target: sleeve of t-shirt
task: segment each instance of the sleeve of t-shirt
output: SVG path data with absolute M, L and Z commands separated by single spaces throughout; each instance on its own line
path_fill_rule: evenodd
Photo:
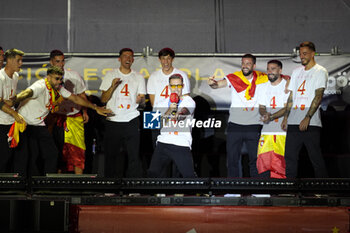
M 293 72 L 291 76 L 289 85 L 288 86 L 288 90 L 290 90 L 294 92 L 295 85 L 296 75 L 297 77 L 296 72 Z
M 184 108 L 183 107 L 187 108 L 190 112 L 192 114 L 193 114 L 196 106 L 195 101 L 191 98 L 184 98 L 180 106 L 180 108 Z
M 226 80 L 227 82 L 227 86 L 230 88 L 232 88 L 232 85 L 228 77 L 226 76 L 221 80 Z
M 328 72 L 326 70 L 322 69 L 320 69 L 316 74 L 316 78 L 317 82 L 316 83 L 316 88 L 314 89 L 325 88 L 326 88 L 327 83 L 328 79 Z
M 259 105 L 263 105 L 265 106 L 267 105 L 266 101 L 267 103 L 266 89 L 267 88 L 263 87 L 258 89 L 256 95 L 257 93 L 257 101 Z M 263 85 L 265 84 L 261 84 L 259 85 Z
M 70 97 L 72 93 L 68 91 L 68 90 L 63 87 L 61 87 L 59 91 L 62 97 L 65 98 L 69 98 Z
M 80 94 L 86 91 L 86 86 L 84 80 L 82 78 L 78 73 L 74 72 L 73 71 L 73 75 L 75 75 L 75 80 L 77 80 L 76 83 L 76 93 Z
M 46 87 L 45 82 L 44 84 L 38 81 L 36 81 L 36 82 L 32 84 L 29 88 L 30 89 L 33 91 L 33 95 L 32 98 L 36 98 L 40 95 L 41 95 L 42 92 L 45 91 Z
M 138 91 L 137 93 L 140 94 L 146 94 L 145 80 L 144 79 L 142 75 L 138 75 L 139 80 Z
M 155 86 L 156 86 L 154 82 L 155 78 L 155 74 L 153 72 L 149 78 L 147 84 L 147 94 L 155 94 Z
M 102 81 L 99 89 L 103 91 L 107 91 L 110 87 L 112 83 L 113 77 L 113 72 L 111 71 L 109 72 L 108 72 Z

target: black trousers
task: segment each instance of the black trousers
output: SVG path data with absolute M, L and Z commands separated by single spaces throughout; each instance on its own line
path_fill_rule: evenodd
M 18 146 L 16 149 L 14 159 L 14 172 L 16 172 L 23 176 L 26 176 L 33 175 L 31 176 L 44 175 L 47 173 L 57 173 L 57 166 L 58 152 L 53 139 L 46 126 L 37 126 L 27 125 L 26 129 L 20 136 L 20 141 Z
M 9 147 L 8 141 L 8 137 L 7 135 L 11 127 L 11 125 L 0 125 L 0 154 L 1 152 L 0 161 L 0 173 L 11 172 L 12 170 L 12 166 L 11 162 L 14 150 Z
M 148 171 L 148 176 L 154 178 L 161 177 L 165 174 L 163 170 L 173 161 L 176 165 L 179 171 L 184 178 L 191 178 L 195 177 L 195 175 L 192 155 L 191 151 L 189 147 L 177 146 L 178 145 L 169 144 L 158 142 L 155 150 L 152 156 L 150 167 Z
M 256 165 L 258 144 L 259 139 L 261 130 L 261 125 L 241 125 L 230 122 L 228 123 L 227 134 L 226 148 L 227 152 L 227 163 L 228 177 L 239 177 L 241 173 L 240 168 L 241 170 L 241 150 L 244 141 L 246 145 L 248 152 L 249 157 L 249 161 L 250 177 L 257 177 L 258 173 Z
M 129 122 L 114 122 L 106 120 L 105 123 L 105 135 L 104 139 L 105 151 L 105 177 L 117 177 L 119 178 L 124 177 L 124 164 L 121 158 L 121 149 L 124 143 L 127 151 L 127 157 L 128 165 L 126 175 L 126 177 L 142 177 L 143 173 L 141 160 L 139 154 L 140 137 L 139 126 L 139 119 L 135 118 Z
M 297 177 L 298 165 L 299 153 L 303 145 L 305 145 L 311 162 L 314 169 L 315 177 L 320 178 L 327 178 L 328 174 L 322 154 L 320 144 L 320 136 L 321 128 L 316 126 L 309 126 L 306 131 L 300 131 L 298 125 L 288 125 L 287 135 L 286 140 L 285 154 L 286 168 L 286 178 L 293 178 Z

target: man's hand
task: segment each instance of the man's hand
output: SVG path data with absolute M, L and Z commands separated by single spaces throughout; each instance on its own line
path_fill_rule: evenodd
M 177 111 L 178 104 L 176 103 L 171 103 L 169 107 L 170 114 L 171 113 L 175 111 Z
M 98 114 L 103 116 L 107 116 L 107 114 L 111 114 L 113 112 L 109 109 L 107 109 L 104 107 L 95 106 L 95 109 Z
M 6 103 L 9 107 L 13 107 L 15 104 L 15 97 L 11 97 L 13 98 L 10 98 L 10 100 L 4 100 L 6 99 L 3 100 L 5 104 Z
M 120 78 L 114 78 L 112 81 L 112 85 L 110 85 L 114 88 L 117 88 L 122 82 Z
M 287 124 L 287 119 L 288 118 L 284 117 L 281 124 L 281 129 L 285 131 L 287 131 L 287 127 L 288 123 Z
M 17 113 L 12 116 L 15 118 L 15 121 L 22 124 L 26 122 L 25 121 L 23 117 L 23 115 L 22 117 L 19 113 L 15 112 Z
M 207 80 L 209 86 L 213 88 L 217 88 L 218 86 L 218 84 L 216 80 L 215 81 L 215 76 L 212 76 L 208 78 L 208 82 Z
M 261 116 L 260 119 L 262 122 L 266 124 L 270 122 L 271 114 L 272 113 L 267 112 L 267 113 Z
M 310 117 L 306 116 L 300 123 L 299 128 L 300 131 L 306 131 L 308 128 L 310 121 Z
M 88 122 L 89 120 L 89 116 L 85 108 L 83 111 L 82 118 L 83 116 L 83 122 L 84 124 Z

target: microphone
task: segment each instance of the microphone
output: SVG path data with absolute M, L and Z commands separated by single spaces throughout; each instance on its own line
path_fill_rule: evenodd
M 178 107 L 179 100 L 179 97 L 177 93 L 171 93 L 170 96 L 170 102 L 172 103 L 176 103 Z M 177 111 L 177 106 L 176 109 L 170 114 L 175 115 Z

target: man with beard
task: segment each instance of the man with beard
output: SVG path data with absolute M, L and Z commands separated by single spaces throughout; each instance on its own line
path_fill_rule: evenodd
M 56 124 L 53 128 L 53 133 L 56 145 L 59 151 L 59 161 L 63 160 L 64 164 L 60 165 L 59 169 L 70 172 L 74 171 L 75 174 L 82 174 L 84 169 L 85 159 L 85 149 L 84 124 L 88 122 L 89 119 L 86 108 L 83 108 L 79 105 L 67 99 L 60 104 L 59 109 L 53 116 Z M 64 69 L 65 61 L 65 55 L 59 50 L 52 50 L 50 53 L 50 66 L 56 66 L 64 70 L 64 76 L 63 80 L 65 89 L 72 93 L 81 97 L 87 100 L 85 93 L 86 89 L 85 83 L 78 73 L 70 70 Z
M 58 110 L 58 104 L 65 98 L 70 100 L 77 104 L 96 110 L 98 114 L 106 116 L 111 111 L 94 105 L 90 102 L 77 95 L 71 93 L 62 86 L 64 72 L 61 68 L 53 66 L 47 70 L 47 76 L 43 79 L 37 81 L 25 90 L 19 93 L 13 100 L 11 105 L 21 103 L 18 111 L 23 117 L 27 124 L 27 128 L 21 136 L 17 152 L 16 150 L 14 161 L 14 171 L 26 177 L 27 173 L 28 160 L 30 161 L 31 175 L 42 175 L 48 173 L 57 173 L 57 164 L 58 152 L 53 140 L 45 124 L 44 120 L 50 111 L 54 112 Z M 40 157 L 44 161 L 42 169 L 37 166 Z
M 259 105 L 259 110 L 263 124 L 258 146 L 258 150 L 257 169 L 261 177 L 282 178 L 286 178 L 285 173 L 285 165 L 284 152 L 285 148 L 286 132 L 280 128 L 281 122 L 279 118 L 284 115 L 286 105 L 289 94 L 284 91 L 287 84 L 287 81 L 281 77 L 282 69 L 282 63 L 278 60 L 270 60 L 267 65 L 267 74 L 269 81 L 264 92 L 259 92 L 257 97 Z
M 286 166 L 286 174 L 287 178 L 292 178 L 297 177 L 299 153 L 303 144 L 304 144 L 308 152 L 309 157 L 313 166 L 315 177 L 320 178 L 328 177 L 327 171 L 320 147 L 320 135 L 321 129 L 320 106 L 328 78 L 328 73 L 325 68 L 316 63 L 314 58 L 315 54 L 315 45 L 311 42 L 307 41 L 300 44 L 300 57 L 302 66 L 295 69 L 292 74 L 290 84 L 288 89 L 291 91 L 288 100 L 287 108 L 282 123 L 282 128 L 287 131 L 285 154 Z
M 257 147 L 261 129 L 259 121 L 258 105 L 256 93 L 263 90 L 268 80 L 266 74 L 254 70 L 256 66 L 256 57 L 250 54 L 245 54 L 242 58 L 241 71 L 236 72 L 228 75 L 222 80 L 217 81 L 214 76 L 209 78 L 208 81 L 209 86 L 214 89 L 224 87 L 228 85 L 231 89 L 231 103 L 228 127 L 227 132 L 226 148 L 227 152 L 227 161 L 228 177 L 240 177 L 241 167 L 240 163 L 241 159 L 241 149 L 244 142 L 245 142 L 248 150 L 249 158 L 250 176 L 253 177 L 259 176 L 256 165 L 257 157 Z
M 0 149 L 1 153 L 0 160 L 0 173 L 9 172 L 11 171 L 11 167 L 10 162 L 13 154 L 13 150 L 9 148 L 8 139 L 7 133 L 8 134 L 12 124 L 16 121 L 20 123 L 24 123 L 23 118 L 15 112 L 14 108 L 12 108 L 5 104 L 6 103 L 15 97 L 16 93 L 17 86 L 19 74 L 18 73 L 22 65 L 22 59 L 24 54 L 22 51 L 13 48 L 6 51 L 5 56 L 6 64 L 4 68 L 0 70 L 0 131 Z
M 105 177 L 124 177 L 124 165 L 121 152 L 122 145 L 125 144 L 128 156 L 128 164 L 126 177 L 142 177 L 143 173 L 139 151 L 140 140 L 139 123 L 139 115 L 138 106 L 144 103 L 146 91 L 144 78 L 138 73 L 132 70 L 131 67 L 134 61 L 134 53 L 132 49 L 128 48 L 124 48 L 120 50 L 118 59 L 120 63 L 119 69 L 114 69 L 107 73 L 102 82 L 100 88 L 102 92 L 101 99 L 101 103 L 106 103 L 108 108 L 112 110 L 114 115 L 108 116 L 105 122 L 105 134 L 104 138 L 105 148 Z

